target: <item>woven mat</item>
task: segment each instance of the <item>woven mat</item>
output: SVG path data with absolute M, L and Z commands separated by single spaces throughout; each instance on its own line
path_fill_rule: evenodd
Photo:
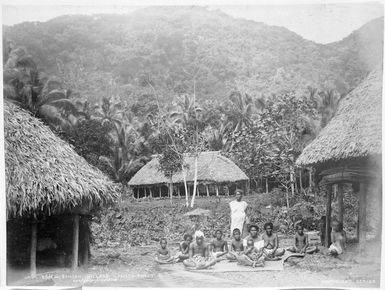
M 194 272 L 216 273 L 221 272 L 248 272 L 271 271 L 281 271 L 284 269 L 283 264 L 288 258 L 293 257 L 304 257 L 304 255 L 290 252 L 286 252 L 282 257 L 282 259 L 277 261 L 266 261 L 264 267 L 258 267 L 252 268 L 254 267 L 240 265 L 236 262 L 231 262 L 227 260 L 220 261 L 208 269 L 196 270 L 188 270 Z M 173 265 L 164 264 L 166 265 L 161 265 L 162 268 L 166 268 L 172 270 L 187 270 L 181 262 Z

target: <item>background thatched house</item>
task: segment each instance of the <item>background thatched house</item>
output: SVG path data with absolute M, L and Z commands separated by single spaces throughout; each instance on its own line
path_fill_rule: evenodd
M 327 126 L 322 130 L 317 138 L 307 146 L 297 160 L 298 165 L 315 167 L 322 177 L 321 183 L 328 187 L 327 211 L 326 218 L 327 232 L 331 231 L 329 225 L 331 217 L 331 185 L 338 185 L 338 219 L 343 223 L 343 198 L 342 185 L 349 182 L 358 193 L 359 200 L 358 229 L 358 237 L 360 241 L 365 241 L 368 224 L 377 229 L 377 235 L 381 236 L 382 176 L 381 172 L 382 140 L 381 127 L 382 111 L 382 66 L 378 66 L 375 70 L 370 73 L 364 81 L 341 101 L 335 115 Z M 367 224 L 368 212 L 374 218 Z M 325 235 L 327 245 L 330 241 L 329 235 Z
M 82 262 L 87 264 L 89 244 L 88 220 L 93 211 L 114 200 L 118 195 L 115 185 L 98 170 L 90 165 L 81 157 L 64 141 L 56 136 L 47 126 L 24 110 L 4 100 L 5 179 L 7 208 L 7 249 L 8 259 L 10 263 L 19 261 L 28 254 L 31 265 L 32 276 L 36 275 L 36 255 L 40 256 L 44 255 L 44 250 L 52 250 L 47 254 L 54 255 L 60 253 L 71 257 L 73 268 L 78 267 L 78 253 L 80 253 Z M 79 225 L 81 229 L 79 238 Z M 81 242 L 79 251 L 79 239 Z
M 239 185 L 245 188 L 249 180 L 245 173 L 233 162 L 216 151 L 201 152 L 198 157 L 198 168 L 197 181 L 199 185 L 197 195 L 215 195 L 232 193 L 237 185 Z M 139 198 L 147 196 L 156 197 L 168 196 L 168 185 L 170 181 L 159 169 L 159 160 L 156 155 L 152 160 L 143 167 L 133 176 L 128 185 L 134 188 L 134 196 Z M 184 159 L 188 167 L 186 178 L 189 190 L 192 186 L 194 181 L 194 175 L 195 165 L 193 156 L 185 154 Z M 173 195 L 185 195 L 183 172 L 179 172 L 172 177 L 175 191 Z M 226 187 L 229 191 L 228 193 Z

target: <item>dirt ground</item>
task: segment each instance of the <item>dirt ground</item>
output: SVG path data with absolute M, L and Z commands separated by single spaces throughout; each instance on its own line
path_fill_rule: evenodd
M 114 286 L 143 287 L 310 287 L 361 287 L 368 288 L 380 286 L 380 256 L 378 252 L 379 243 L 370 243 L 366 251 L 366 258 L 353 253 L 357 252 L 357 246 L 353 244 L 349 246 L 347 254 L 339 258 L 333 258 L 320 252 L 300 258 L 291 258 L 284 264 L 284 271 L 238 272 L 214 273 L 195 272 L 187 271 L 180 267 L 170 268 L 155 264 L 152 255 L 157 245 L 142 247 L 119 247 L 104 249 L 92 249 L 92 261 L 88 269 L 80 269 L 75 273 L 68 269 L 61 269 L 38 267 L 38 277 L 34 279 L 29 278 L 27 270 L 8 268 L 8 285 L 19 286 L 33 285 L 60 286 Z M 291 239 L 283 239 L 280 244 L 284 247 L 290 245 Z

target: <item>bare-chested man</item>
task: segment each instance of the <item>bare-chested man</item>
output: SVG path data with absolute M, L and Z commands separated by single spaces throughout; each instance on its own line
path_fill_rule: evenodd
M 264 226 L 265 232 L 262 236 L 262 240 L 264 241 L 264 246 L 263 251 L 266 256 L 265 260 L 277 260 L 281 259 L 279 257 L 283 255 L 285 251 L 284 249 L 278 247 L 279 245 L 278 238 L 277 234 L 273 233 L 273 225 L 271 222 L 267 222 Z
M 190 269 L 205 269 L 215 264 L 217 260 L 209 258 L 209 246 L 204 241 L 204 234 L 200 231 L 195 232 L 196 241 L 191 243 L 190 245 L 189 252 L 189 257 L 188 259 L 183 261 L 183 262 L 185 266 L 186 267 Z

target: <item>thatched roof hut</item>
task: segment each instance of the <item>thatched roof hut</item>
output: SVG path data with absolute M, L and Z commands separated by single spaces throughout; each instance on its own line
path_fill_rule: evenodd
M 89 244 L 89 216 L 92 211 L 114 200 L 119 195 L 117 186 L 96 168 L 89 164 L 72 149 L 70 145 L 58 137 L 45 125 L 26 111 L 4 99 L 4 114 L 5 166 L 5 173 L 7 224 L 8 255 L 30 253 L 31 275 L 36 276 L 36 258 L 39 250 L 38 243 L 41 236 L 39 231 L 43 231 L 43 238 L 55 238 L 57 243 L 59 242 L 68 244 L 68 238 L 70 247 L 64 245 L 62 249 L 72 253 L 72 267 L 76 268 L 78 264 L 78 252 L 83 253 L 84 264 L 88 264 Z M 47 224 L 51 224 L 50 232 L 52 236 L 48 237 Z M 79 241 L 84 247 L 79 249 Z M 58 231 L 64 232 L 59 236 Z M 51 240 L 51 245 L 55 242 Z M 73 246 L 71 250 L 71 241 Z
M 4 122 L 6 193 L 7 199 L 7 216 L 19 216 L 43 213 L 50 215 L 60 213 L 87 205 L 88 209 L 102 205 L 111 201 L 117 196 L 115 185 L 107 177 L 81 157 L 63 140 L 56 136 L 47 126 L 24 110 L 11 103 L 4 101 Z
M 233 162 L 219 153 L 219 151 L 210 151 L 208 152 L 203 152 L 198 155 L 198 167 L 197 182 L 201 184 L 218 184 L 242 182 L 248 181 L 247 175 Z M 128 183 L 129 186 L 136 187 L 161 186 L 169 184 L 170 181 L 159 168 L 159 161 L 158 156 L 154 156 L 154 158 L 138 171 L 131 179 Z M 184 159 L 188 167 L 186 178 L 187 183 L 192 183 L 194 180 L 194 171 L 195 167 L 194 158 L 192 155 L 185 154 Z M 182 184 L 184 180 L 182 172 L 179 172 L 172 177 L 173 184 Z
M 381 114 L 382 106 L 382 67 L 377 67 L 365 80 L 341 101 L 334 117 L 320 133 L 303 151 L 297 160 L 297 165 L 318 165 L 328 162 L 339 161 L 345 159 L 359 158 L 371 155 L 378 155 L 382 153 L 382 128 L 381 130 L 382 122 Z
M 338 207 L 338 219 L 342 224 L 344 211 L 343 200 L 343 184 L 348 183 L 353 185 L 353 189 L 358 191 L 359 206 L 357 236 L 359 241 L 365 241 L 366 237 L 367 199 L 372 199 L 373 204 L 381 205 L 382 192 L 381 188 L 382 180 L 381 176 L 382 166 L 381 161 L 382 145 L 382 67 L 380 64 L 368 75 L 364 81 L 345 97 L 341 100 L 335 115 L 314 141 L 307 146 L 297 160 L 297 165 L 314 167 L 322 178 L 321 183 L 327 186 L 326 223 L 326 233 L 330 233 L 331 205 L 331 193 L 333 185 L 337 185 Z M 325 234 L 325 244 L 330 244 L 330 236 Z M 381 224 L 378 228 L 379 237 L 381 230 Z M 376 214 L 381 215 L 381 208 Z
M 223 156 L 217 151 L 213 151 L 209 152 L 203 152 L 198 155 L 198 175 L 197 180 L 200 182 L 211 182 L 215 183 L 228 182 L 234 182 L 248 180 L 248 178 L 244 172 L 233 162 L 227 158 Z M 155 157 L 137 172 L 128 183 L 128 185 L 135 186 L 162 184 L 169 184 L 169 179 L 165 177 L 163 173 L 159 169 L 159 159 Z M 194 182 L 194 157 L 186 154 L 184 160 L 187 164 L 189 169 L 188 170 L 186 178 L 188 182 Z M 180 172 L 173 176 L 173 183 L 183 183 L 183 174 Z

